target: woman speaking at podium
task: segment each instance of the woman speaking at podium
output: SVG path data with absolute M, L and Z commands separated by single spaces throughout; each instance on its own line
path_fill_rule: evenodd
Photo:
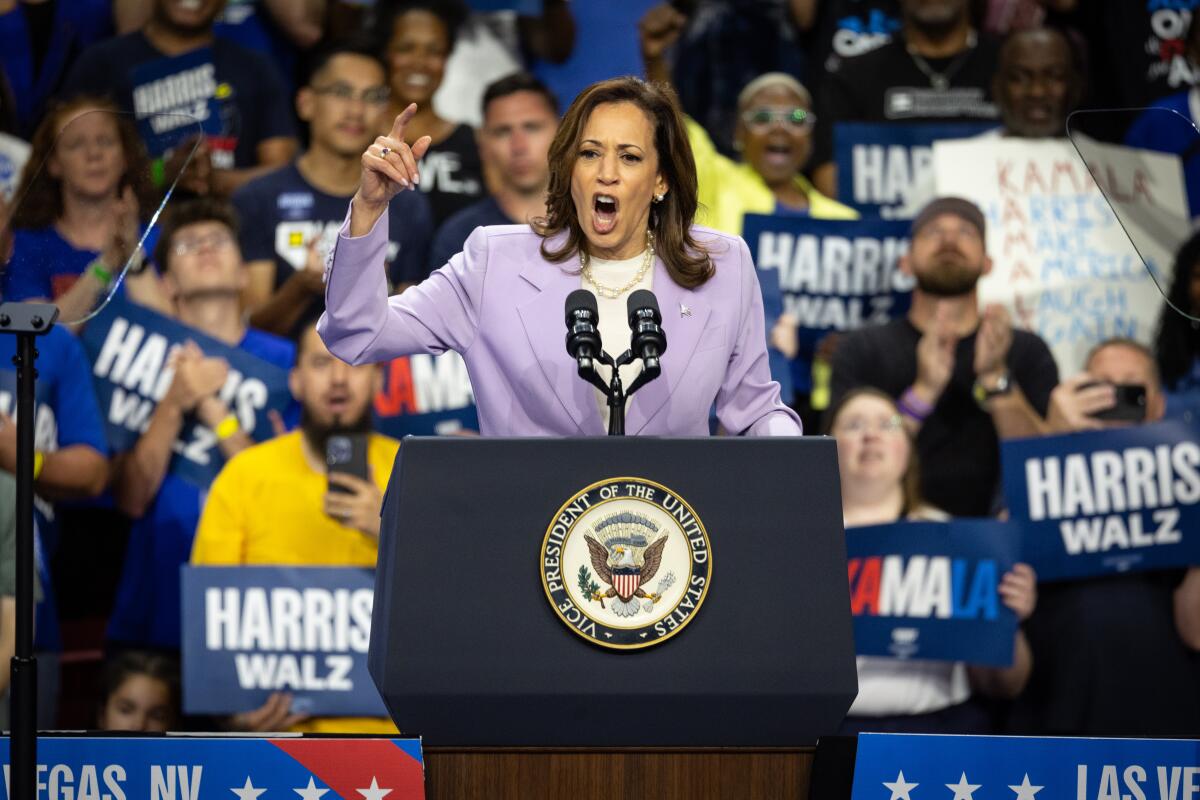
M 388 238 L 386 207 L 392 196 L 419 183 L 418 162 L 430 144 L 426 136 L 407 146 L 403 137 L 416 105 L 400 113 L 388 135 L 379 137 L 363 154 L 361 182 L 341 231 L 326 276 L 326 310 L 317 328 L 332 353 L 349 363 L 380 362 L 405 354 L 457 351 L 465 358 L 484 436 L 603 435 L 608 411 L 604 395 L 577 375 L 577 363 L 565 349 L 564 304 L 569 293 L 584 287 L 598 297 L 598 327 L 605 350 L 615 357 L 630 347 L 625 299 L 638 288 L 656 294 L 668 345 L 661 359 L 662 373 L 631 397 L 625 426 L 629 434 L 672 436 L 707 435 L 712 406 L 726 432 L 753 435 L 800 435 L 799 418 L 783 402 L 769 374 L 760 289 L 748 249 L 743 239 L 692 225 L 698 202 L 695 167 L 678 104 L 670 90 L 629 76 L 593 84 L 568 109 L 551 147 L 547 214 L 527 224 L 476 228 L 459 254 L 421 283 L 389 299 L 384 267 Z M 628 386 L 642 366 L 638 361 L 620 368 L 623 383 Z

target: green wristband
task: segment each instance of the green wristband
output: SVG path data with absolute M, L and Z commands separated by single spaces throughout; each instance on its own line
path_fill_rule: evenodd
M 153 184 L 157 187 L 161 188 L 165 182 L 165 164 L 163 158 L 157 158 L 152 161 L 150 165 L 150 176 Z
M 112 280 L 112 273 L 100 259 L 96 259 L 88 265 L 88 272 L 98 279 L 105 287 L 109 286 Z

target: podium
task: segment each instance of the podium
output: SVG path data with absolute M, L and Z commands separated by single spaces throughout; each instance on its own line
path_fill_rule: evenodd
M 778 790 L 781 774 L 805 783 L 813 743 L 836 730 L 857 690 L 835 442 L 822 438 L 664 438 L 564 439 L 407 438 L 400 449 L 384 502 L 369 658 L 371 674 L 399 730 L 425 740 L 432 792 L 442 757 L 464 793 L 474 764 L 494 787 L 520 785 L 522 797 L 542 796 L 529 783 L 535 761 L 567 781 L 545 791 L 612 782 L 615 770 L 626 776 L 619 793 L 628 794 L 637 773 L 661 776 L 663 769 L 737 771 L 737 762 Z M 648 578 L 632 597 L 627 575 L 640 569 Z M 682 792 L 687 780 L 666 782 Z

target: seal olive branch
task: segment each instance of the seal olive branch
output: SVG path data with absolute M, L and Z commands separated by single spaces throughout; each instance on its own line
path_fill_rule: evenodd
M 595 581 L 590 571 L 586 565 L 581 565 L 578 574 L 578 584 L 581 591 L 587 599 L 598 600 L 602 608 L 605 608 L 603 598 L 599 592 L 601 587 Z

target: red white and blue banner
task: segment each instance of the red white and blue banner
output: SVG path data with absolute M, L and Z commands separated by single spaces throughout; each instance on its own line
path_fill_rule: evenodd
M 1002 442 L 1002 464 L 1005 496 L 1012 521 L 1020 523 L 1024 533 L 1023 554 L 1042 580 L 1066 579 L 1200 564 L 1200 422 L 1172 421 L 1055 436 Z
M 303 800 L 419 800 L 425 797 L 422 751 L 419 739 L 341 738 L 228 738 L 193 736 L 179 737 L 55 737 L 42 735 L 37 744 L 36 798 L 55 800 L 225 800 L 267 800 L 298 795 Z M 3 764 L 3 800 L 11 798 L 10 742 L 7 737 L 0 738 L 0 760 Z
M 1012 663 L 1017 616 L 1003 604 L 997 588 L 1002 577 L 1018 559 L 1019 533 L 1014 527 L 997 521 L 958 519 L 948 523 L 908 522 L 851 528 L 846 531 L 849 584 L 857 655 L 965 662 L 1006 667 Z
M 1200 741 L 1080 738 L 958 736 L 865 733 L 859 735 L 851 800 L 1089 800 L 1190 800 L 1200 796 Z
M 182 567 L 182 575 L 182 639 L 184 708 L 188 714 L 232 714 L 259 708 L 275 690 L 292 694 L 292 712 L 322 716 L 388 716 L 367 667 L 375 573 L 355 568 L 237 566 L 233 567 Z
M 933 164 L 933 142 L 941 140 L 967 138 L 997 127 L 996 122 L 950 123 L 876 123 L 838 122 L 834 130 L 834 151 L 838 180 L 838 200 L 857 208 L 862 214 L 890 219 L 910 219 L 936 194 Z

